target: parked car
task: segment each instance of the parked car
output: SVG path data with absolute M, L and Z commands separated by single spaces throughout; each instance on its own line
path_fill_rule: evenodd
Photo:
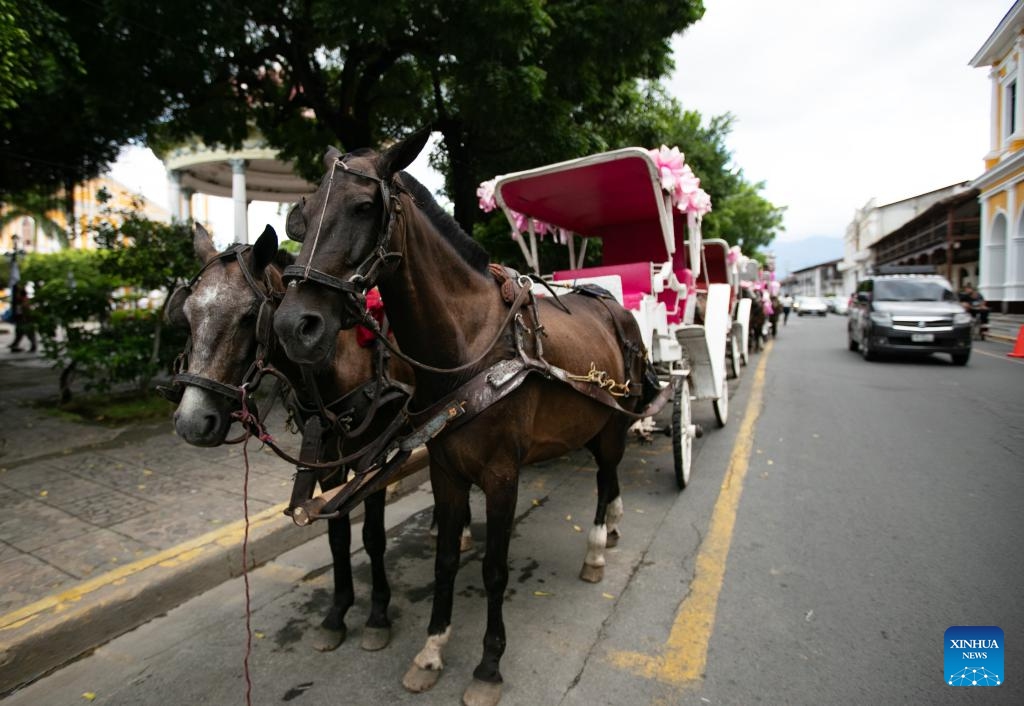
M 967 365 L 971 350 L 971 316 L 962 307 L 948 280 L 936 275 L 914 274 L 885 274 L 868 277 L 859 284 L 848 318 L 848 348 L 852 351 L 860 350 L 865 360 L 871 360 L 880 352 L 899 352 L 923 354 L 944 353 L 951 355 L 954 365 Z
M 812 296 L 805 296 L 799 298 L 800 303 L 797 309 L 798 316 L 811 315 L 817 315 L 823 317 L 827 315 L 828 309 L 826 302 L 820 297 Z
M 830 298 L 829 303 L 830 307 L 830 311 L 838 315 L 842 315 L 844 316 L 848 314 L 848 297 L 839 295 L 837 295 Z

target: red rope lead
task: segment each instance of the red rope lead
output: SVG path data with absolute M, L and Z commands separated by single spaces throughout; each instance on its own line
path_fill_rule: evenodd
M 247 425 L 242 448 L 245 468 L 243 486 L 244 530 L 242 548 L 242 571 L 245 589 L 245 608 L 246 648 L 243 663 L 246 687 L 245 702 L 247 706 L 252 706 L 252 682 L 250 673 L 249 662 L 252 653 L 251 602 L 251 593 L 248 572 L 248 544 L 250 527 L 248 505 L 249 462 L 247 450 L 248 440 L 251 436 Z M 247 390 L 243 384 L 241 395 L 242 415 L 249 416 L 246 403 Z

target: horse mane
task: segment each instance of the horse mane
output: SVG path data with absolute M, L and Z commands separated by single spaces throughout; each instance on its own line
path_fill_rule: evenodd
M 486 250 L 463 230 L 456 220 L 439 205 L 429 190 L 408 173 L 403 170 L 400 174 L 402 186 L 414 199 L 427 218 L 453 247 L 466 263 L 479 272 L 486 273 L 490 258 Z

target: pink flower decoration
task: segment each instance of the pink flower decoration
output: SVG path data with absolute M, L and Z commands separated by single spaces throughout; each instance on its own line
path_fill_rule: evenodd
M 479 207 L 485 212 L 492 212 L 497 206 L 495 195 L 495 190 L 497 178 L 482 182 L 476 191 L 479 201 Z
M 739 261 L 741 254 L 739 246 L 735 246 L 730 247 L 727 254 L 727 263 L 731 265 L 736 263 Z
M 672 196 L 673 202 L 681 212 L 702 215 L 711 210 L 710 196 L 700 188 L 700 180 L 685 162 L 685 157 L 677 147 L 669 148 L 663 144 L 660 148 L 648 150 L 658 172 L 662 188 Z

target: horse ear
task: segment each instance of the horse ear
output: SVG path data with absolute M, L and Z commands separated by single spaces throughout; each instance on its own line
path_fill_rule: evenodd
M 327 170 L 330 170 L 334 163 L 341 158 L 342 154 L 340 150 L 333 146 L 330 145 L 323 159 L 324 165 Z
M 306 222 L 303 210 L 305 205 L 305 197 L 302 197 L 301 201 L 293 206 L 290 210 L 286 219 L 286 236 L 293 241 L 302 242 L 305 236 L 306 228 Z
M 205 263 L 218 253 L 213 243 L 211 236 L 202 225 L 197 223 L 195 227 L 193 242 L 195 252 L 200 262 Z
M 263 232 L 259 237 L 254 245 L 253 252 L 253 268 L 257 273 L 261 273 L 273 260 L 276 254 L 278 247 L 278 240 L 276 232 L 272 226 L 268 224 Z
M 389 148 L 382 154 L 379 167 L 382 178 L 389 178 L 407 167 L 415 160 L 426 144 L 431 134 L 431 125 L 423 127 Z

